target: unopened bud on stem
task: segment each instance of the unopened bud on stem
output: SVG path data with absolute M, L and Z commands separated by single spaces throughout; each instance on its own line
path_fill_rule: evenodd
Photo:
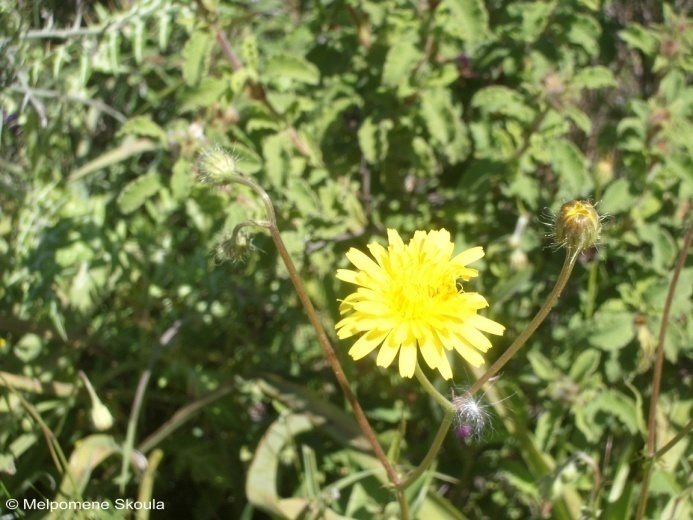
M 203 182 L 216 185 L 222 185 L 232 183 L 238 176 L 236 160 L 227 152 L 220 148 L 215 148 L 204 152 L 199 163 L 200 179 Z
M 562 206 L 556 219 L 555 237 L 559 246 L 564 246 L 574 252 L 578 253 L 585 249 L 594 246 L 599 242 L 601 227 L 600 217 L 592 205 L 586 201 L 572 201 Z

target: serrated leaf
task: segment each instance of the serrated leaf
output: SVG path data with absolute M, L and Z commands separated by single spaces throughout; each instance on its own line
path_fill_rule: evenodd
M 256 173 L 262 168 L 262 160 L 258 154 L 253 150 L 237 142 L 234 145 L 232 149 L 232 155 L 236 163 L 238 171 L 244 174 L 249 175 Z
M 429 89 L 421 93 L 421 116 L 424 120 L 427 130 L 436 141 L 451 164 L 455 164 L 465 159 L 470 152 L 471 147 L 466 127 L 462 121 L 462 107 L 453 103 L 449 89 Z
M 526 42 L 532 42 L 538 39 L 545 30 L 551 15 L 555 8 L 554 2 L 519 2 L 515 4 L 509 4 L 509 13 L 515 16 L 519 16 L 521 20 L 519 37 Z
M 588 337 L 588 341 L 591 345 L 606 351 L 611 351 L 618 350 L 626 346 L 635 336 L 635 329 L 633 323 L 633 317 L 630 313 L 624 312 L 598 312 L 593 319 L 593 331 Z
M 657 50 L 658 46 L 657 39 L 651 30 L 648 30 L 637 24 L 633 24 L 618 32 L 619 36 L 629 47 L 641 50 L 646 56 L 651 57 Z
M 386 57 L 383 70 L 381 83 L 385 86 L 392 88 L 397 86 L 406 79 L 416 66 L 422 55 L 422 54 L 413 43 L 405 40 L 397 43 L 390 48 Z
M 517 120 L 524 123 L 530 123 L 535 118 L 535 111 L 526 104 L 524 99 L 520 93 L 503 86 L 491 86 L 479 90 L 474 96 L 472 100 L 472 106 L 479 109 L 484 114 L 500 114 Z
M 173 197 L 179 201 L 186 199 L 189 195 L 193 185 L 194 184 L 193 173 L 190 163 L 183 159 L 179 159 L 172 168 L 172 174 L 170 184 Z
M 558 373 L 551 363 L 550 360 L 537 351 L 532 351 L 528 353 L 527 357 L 532 367 L 535 374 L 541 379 L 548 381 L 553 381 L 558 377 Z
M 123 124 L 117 134 L 118 136 L 129 135 L 134 135 L 150 137 L 158 139 L 161 144 L 167 147 L 167 135 L 165 130 L 151 119 L 149 116 L 136 116 Z
M 126 214 L 131 213 L 144 204 L 146 200 L 157 192 L 161 186 L 160 178 L 158 174 L 154 172 L 150 172 L 132 181 L 125 186 L 118 197 L 117 203 L 121 211 Z
M 299 178 L 292 181 L 288 190 L 288 197 L 295 205 L 297 210 L 304 216 L 316 216 L 320 214 L 320 208 L 319 201 L 315 193 L 303 179 Z
M 241 50 L 242 48 L 242 56 L 243 62 L 245 66 L 253 69 L 257 69 L 259 57 L 259 53 L 257 45 L 257 40 L 254 34 L 250 34 L 245 37 L 242 43 Z
M 450 10 L 459 29 L 459 33 L 463 40 L 471 43 L 475 43 L 481 41 L 486 38 L 489 33 L 489 16 L 483 0 L 446 0 L 446 4 Z
M 213 36 L 209 33 L 197 30 L 191 36 L 183 48 L 182 53 L 183 63 L 182 72 L 183 78 L 187 85 L 192 86 L 197 85 L 207 68 L 212 47 L 214 40 Z
M 265 166 L 264 170 L 270 183 L 277 189 L 281 189 L 284 187 L 290 168 L 291 155 L 289 151 L 290 144 L 285 134 L 274 134 L 264 138 L 262 144 L 262 150 Z
M 289 79 L 304 83 L 311 85 L 317 85 L 320 80 L 320 71 L 315 65 L 300 57 L 294 55 L 283 54 L 270 57 L 264 67 L 264 77 L 272 79 Z
M 586 349 L 577 357 L 570 368 L 569 376 L 575 383 L 581 383 L 597 370 L 601 357 L 601 353 L 593 349 Z
M 588 413 L 594 415 L 596 412 L 601 411 L 618 418 L 631 434 L 637 434 L 639 421 L 637 416 L 640 412 L 636 408 L 634 401 L 621 393 L 613 390 L 607 390 L 596 395 L 595 398 L 589 401 L 586 406 Z
M 595 56 L 599 50 L 599 39 L 601 32 L 601 26 L 593 17 L 584 15 L 573 15 L 566 23 L 568 30 L 566 36 L 568 41 L 583 48 L 590 56 Z
M 586 134 L 590 134 L 592 131 L 592 123 L 588 115 L 579 108 L 575 106 L 570 106 L 565 109 L 565 116 L 572 120 L 575 125 Z
M 571 82 L 572 86 L 582 89 L 597 89 L 617 86 L 616 81 L 611 71 L 605 67 L 601 66 L 595 66 L 593 67 L 588 67 L 581 70 L 574 76 Z
M 190 111 L 209 106 L 218 101 L 229 87 L 228 83 L 225 79 L 217 78 L 205 78 L 194 88 L 184 93 L 181 97 L 181 102 L 180 111 Z
M 372 117 L 368 117 L 363 122 L 358 132 L 358 138 L 360 147 L 366 160 L 371 164 L 376 164 L 385 158 L 387 154 L 389 145 L 388 138 L 388 131 L 393 128 L 393 123 L 388 119 L 375 122 Z
M 571 142 L 563 139 L 559 139 L 553 143 L 550 150 L 551 164 L 553 169 L 560 177 L 562 182 L 558 196 L 558 198 L 568 200 L 580 198 L 591 191 L 593 187 L 593 181 L 587 170 L 587 163 L 586 159 L 580 150 Z

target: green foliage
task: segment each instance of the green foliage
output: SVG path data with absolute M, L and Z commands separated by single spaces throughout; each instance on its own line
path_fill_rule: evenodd
M 693 19 L 673 2 L 487 2 L 481 0 L 324 2 L 143 0 L 93 3 L 7 1 L 0 5 L 0 390 L 0 515 L 7 498 L 117 499 L 146 493 L 190 518 L 298 517 L 305 508 L 325 518 L 398 518 L 397 502 L 342 398 L 272 242 L 262 230 L 248 237 L 243 262 L 216 264 L 214 252 L 240 222 L 265 219 L 264 203 L 245 186 L 210 188 L 196 183 L 201 156 L 212 149 L 228 149 L 240 174 L 251 177 L 270 192 L 283 237 L 379 439 L 403 472 L 422 461 L 442 416 L 415 383 L 376 367 L 372 358 L 354 364 L 331 332 L 347 289 L 333 275 L 346 265 L 345 250 L 383 239 L 389 226 L 408 238 L 418 229 L 449 229 L 459 249 L 483 244 L 486 253 L 476 287 L 490 302 L 489 316 L 509 328 L 488 355 L 491 363 L 526 326 L 552 287 L 563 259 L 550 246 L 544 217 L 572 198 L 590 198 L 606 216 L 600 247 L 584 254 L 553 313 L 480 402 L 493 413 L 492 426 L 474 443 L 449 436 L 435 465 L 407 491 L 413 514 L 421 518 L 632 518 L 639 495 L 655 353 L 662 325 L 667 327 L 657 431 L 660 448 L 690 422 L 693 270 L 689 259 L 681 272 L 668 323 L 661 322 L 693 200 Z M 690 435 L 661 458 L 652 480 L 646 517 L 686 518 L 693 510 L 689 486 Z M 116 421 L 110 433 L 95 433 L 79 371 L 85 372 Z M 474 372 L 456 359 L 455 384 L 468 387 Z M 163 449 L 158 474 L 148 475 L 141 461 Z M 141 377 L 151 375 L 145 394 L 136 392 Z M 134 403 L 143 404 L 135 425 L 129 418 Z M 123 464 L 124 446 L 135 449 Z M 461 389 L 439 384 L 444 394 Z

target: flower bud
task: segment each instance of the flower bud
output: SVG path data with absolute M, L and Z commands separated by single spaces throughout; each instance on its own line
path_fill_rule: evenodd
M 113 417 L 108 409 L 101 401 L 95 391 L 87 376 L 83 371 L 79 371 L 79 375 L 83 382 L 89 395 L 91 402 L 90 418 L 95 429 L 99 431 L 104 431 L 110 429 L 114 422 Z
M 238 174 L 236 170 L 237 166 L 236 160 L 227 152 L 220 148 L 216 148 L 204 152 L 199 164 L 200 176 L 201 181 L 207 183 L 217 185 L 227 184 L 233 181 Z
M 215 260 L 220 264 L 229 260 L 235 263 L 241 263 L 247 260 L 251 253 L 255 249 L 249 237 L 244 232 L 238 232 L 234 234 L 229 234 L 225 232 L 221 236 L 215 248 Z
M 113 424 L 113 417 L 107 407 L 104 405 L 97 399 L 92 404 L 91 413 L 90 417 L 94 428 L 99 431 L 105 431 L 111 428 Z
M 556 220 L 555 237 L 559 246 L 564 246 L 572 251 L 579 252 L 598 243 L 600 236 L 601 226 L 600 217 L 592 205 L 586 201 L 573 201 L 563 205 L 560 210 Z

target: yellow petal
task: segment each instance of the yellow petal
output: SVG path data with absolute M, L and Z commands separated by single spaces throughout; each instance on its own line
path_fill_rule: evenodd
M 455 350 L 469 363 L 473 366 L 477 367 L 481 366 L 484 362 L 483 356 L 476 350 L 472 346 L 461 340 L 454 344 Z
M 440 362 L 438 368 L 441 374 L 444 379 L 448 380 L 452 378 L 452 372 L 450 364 L 445 353 L 441 351 L 441 355 Z
M 434 339 L 434 334 L 429 327 L 425 326 L 423 327 L 418 327 L 417 333 L 419 348 L 426 362 L 430 368 L 435 369 L 439 366 L 442 353 L 442 348 L 437 347 L 440 340 Z
M 485 317 L 480 315 L 475 314 L 467 318 L 466 323 L 482 331 L 492 334 L 499 335 L 504 335 L 505 327 L 498 323 Z
M 351 270 L 343 269 L 338 269 L 336 275 L 337 278 L 348 283 L 359 284 L 358 280 L 357 280 L 359 273 Z
M 482 247 L 478 246 L 480 247 L 475 247 L 462 252 L 455 256 L 450 262 L 454 264 L 463 267 L 470 263 L 471 263 L 482 258 L 485 254 Z
M 388 228 L 387 232 L 389 245 L 396 250 L 399 250 L 405 247 L 400 236 L 396 230 Z
M 357 302 L 353 304 L 354 309 L 360 312 L 372 315 L 381 316 L 387 316 L 393 313 L 389 306 L 378 301 L 367 300 L 363 301 Z
M 386 367 L 390 366 L 390 365 L 396 356 L 399 350 L 399 346 L 394 346 L 386 339 L 379 351 L 376 362 L 378 366 Z M 392 333 L 389 335 L 392 336 Z
M 388 333 L 387 331 L 378 330 L 372 330 L 363 335 L 352 347 L 349 351 L 349 355 L 355 360 L 361 359 L 371 352 L 384 340 Z
M 352 248 L 346 253 L 347 258 L 360 270 L 365 272 L 375 279 L 382 275 L 382 271 L 376 262 L 358 249 Z
M 417 350 L 415 344 L 402 345 L 400 350 L 399 363 L 399 371 L 401 376 L 404 377 L 410 378 L 414 375 L 417 359 Z
M 476 329 L 470 326 L 465 325 L 461 325 L 459 328 L 462 337 L 475 348 L 483 352 L 485 352 L 492 347 L 491 342 L 480 332 Z

